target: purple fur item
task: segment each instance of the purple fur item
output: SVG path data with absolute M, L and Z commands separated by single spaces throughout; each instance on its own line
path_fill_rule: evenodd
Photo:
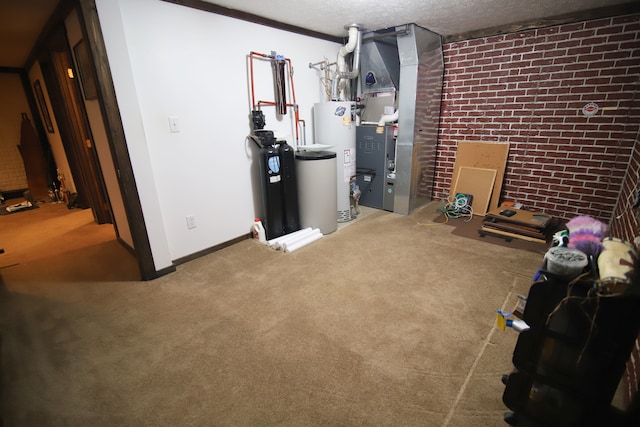
M 568 247 L 580 250 L 586 254 L 597 258 L 603 248 L 602 243 L 603 238 L 608 237 L 609 227 L 600 221 L 589 216 L 579 216 L 570 220 L 566 225 L 569 232 L 569 242 Z

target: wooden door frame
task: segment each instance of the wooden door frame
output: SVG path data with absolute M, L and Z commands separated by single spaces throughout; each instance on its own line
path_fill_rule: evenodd
M 58 122 L 58 128 L 77 189 L 77 196 L 76 203 L 81 207 L 91 207 L 94 219 L 99 224 L 112 223 L 112 216 L 111 209 L 102 172 L 92 138 L 82 95 L 77 78 L 70 78 L 68 70 L 75 70 L 72 56 L 63 23 L 59 23 L 50 33 L 40 56 L 40 63 L 43 75 L 51 97 L 52 106 Z

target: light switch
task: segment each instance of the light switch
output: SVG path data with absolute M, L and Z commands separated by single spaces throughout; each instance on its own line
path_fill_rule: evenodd
M 187 228 L 190 229 L 196 228 L 196 223 L 195 216 L 193 215 L 187 215 L 186 218 Z
M 174 116 L 169 116 L 168 118 L 169 122 L 170 132 L 172 133 L 176 133 L 180 132 L 178 118 Z

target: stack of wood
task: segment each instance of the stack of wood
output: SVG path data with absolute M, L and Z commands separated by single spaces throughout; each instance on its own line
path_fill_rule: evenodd
M 541 243 L 547 243 L 547 238 L 553 218 L 546 214 L 539 212 L 534 212 L 508 207 L 499 207 L 487 213 L 480 231 L 481 236 L 487 234 L 496 235 L 504 238 L 508 241 L 514 238 Z
M 552 227 L 553 217 L 540 212 L 532 212 L 510 207 L 498 207 L 509 151 L 509 143 L 504 143 L 473 141 L 460 141 L 457 148 L 450 192 L 450 200 L 454 200 L 457 194 L 470 195 L 471 199 L 472 214 L 484 216 L 483 224 L 479 232 L 481 236 L 488 234 L 499 236 L 509 241 L 514 238 L 535 242 L 546 243 Z

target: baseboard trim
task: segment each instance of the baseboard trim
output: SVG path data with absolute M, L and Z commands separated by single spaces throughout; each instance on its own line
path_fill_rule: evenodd
M 251 234 L 247 234 L 211 247 L 181 258 L 173 260 L 174 265 L 179 265 L 199 258 L 210 254 L 250 238 Z

